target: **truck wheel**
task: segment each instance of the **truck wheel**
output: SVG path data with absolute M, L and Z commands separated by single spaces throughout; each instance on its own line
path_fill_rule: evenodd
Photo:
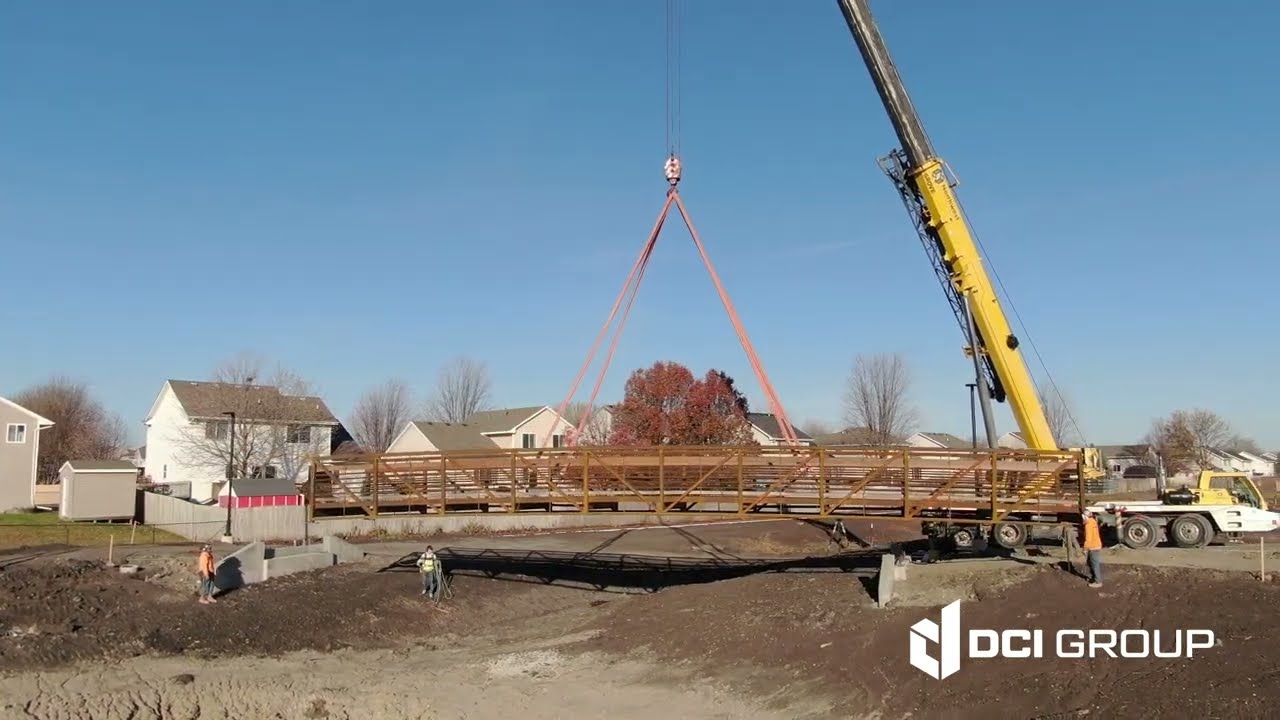
M 1019 523 L 997 523 L 993 528 L 992 535 L 996 544 L 1005 549 L 1014 550 L 1023 546 L 1027 539 L 1027 528 Z
M 1132 516 L 1124 520 L 1120 535 L 1121 542 L 1128 547 L 1134 549 L 1142 549 L 1154 546 L 1158 536 L 1155 525 L 1147 518 L 1142 516 Z
M 1181 548 L 1200 548 L 1208 545 L 1213 536 L 1213 529 L 1208 520 L 1201 515 L 1193 513 L 1188 513 L 1175 518 L 1169 526 L 1168 533 L 1174 544 Z
M 973 548 L 977 538 L 977 534 L 975 528 L 967 527 L 962 527 L 953 531 L 951 535 L 951 539 L 956 548 L 960 550 L 967 550 Z

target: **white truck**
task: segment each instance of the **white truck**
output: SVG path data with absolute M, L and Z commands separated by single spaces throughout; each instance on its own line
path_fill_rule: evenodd
M 1196 486 L 1167 490 L 1156 500 L 1121 500 L 1100 502 L 1086 508 L 1097 516 L 1101 526 L 1114 528 L 1121 543 L 1134 549 L 1151 547 L 1158 543 L 1162 532 L 1176 546 L 1184 548 L 1200 548 L 1208 545 L 1220 534 L 1226 534 L 1233 539 L 1239 539 L 1243 533 L 1264 533 L 1280 529 L 1280 514 L 1270 510 L 1261 492 L 1247 474 L 1205 471 L 1200 473 Z

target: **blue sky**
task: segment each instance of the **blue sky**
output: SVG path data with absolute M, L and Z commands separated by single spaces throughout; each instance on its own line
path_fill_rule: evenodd
M 501 404 L 555 403 L 564 396 L 663 199 L 663 2 L 339 2 L 95 4 L 49 1 L 0 7 L 0 213 L 7 303 L 1 311 L 0 393 L 10 395 L 56 371 L 83 379 L 142 436 L 140 421 L 165 378 L 204 378 L 219 361 L 246 350 L 269 356 L 307 376 L 343 417 L 364 388 L 397 375 L 428 391 L 440 363 L 462 353 L 488 362 Z M 1279 447 L 1275 273 L 1280 256 L 1267 198 L 1277 181 L 1275 5 L 1226 1 L 1203 13 L 1151 12 L 1150 3 L 1071 4 L 880 1 L 877 17 L 935 145 L 961 177 L 960 196 L 1032 338 L 1092 443 L 1135 441 L 1154 417 L 1180 407 L 1208 406 L 1265 444 Z M 896 141 L 834 2 L 685 2 L 682 193 L 792 419 L 839 420 L 845 378 L 856 353 L 901 352 L 915 371 L 914 398 L 926 429 L 967 433 L 969 372 L 961 337 L 895 194 L 874 163 Z M 616 398 L 629 370 L 662 359 L 725 369 L 763 410 L 762 396 L 687 235 L 673 225 L 661 240 L 604 391 Z

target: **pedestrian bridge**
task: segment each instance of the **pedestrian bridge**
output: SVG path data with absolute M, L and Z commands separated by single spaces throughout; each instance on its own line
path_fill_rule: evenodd
M 910 448 L 863 448 L 727 446 L 588 447 L 558 449 L 470 451 L 327 457 L 314 460 L 304 491 L 311 517 L 371 517 L 412 514 L 473 515 L 481 522 L 486 514 L 565 513 L 699 514 L 743 517 L 761 514 L 806 517 L 868 516 L 908 519 L 952 516 L 997 519 L 1015 514 L 1072 512 L 1082 506 L 1084 489 L 1078 480 L 1082 458 L 1078 453 L 1017 450 L 930 450 Z

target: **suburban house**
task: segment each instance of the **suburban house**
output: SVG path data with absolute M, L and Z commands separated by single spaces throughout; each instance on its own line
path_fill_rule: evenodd
M 746 419 L 750 426 L 753 440 L 762 446 L 785 446 L 787 442 L 777 417 L 770 413 L 762 413 L 750 412 L 746 414 Z M 799 444 L 810 446 L 817 444 L 813 437 L 793 425 L 793 430 Z
M 943 432 L 917 432 L 906 439 L 906 444 L 911 447 L 927 449 L 963 449 L 968 450 L 973 448 L 972 440 L 966 440 L 952 434 Z
M 1015 431 L 1011 432 L 1006 432 L 997 439 L 997 447 L 1011 449 L 1027 449 L 1028 445 L 1020 432 Z
M 146 440 L 145 474 L 155 484 L 189 484 L 191 500 L 212 502 L 233 468 L 238 477 L 283 478 L 296 483 L 304 479 L 311 457 L 330 455 L 332 433 L 340 423 L 319 397 L 288 394 L 273 386 L 191 381 L 167 380 L 145 418 Z
M 837 432 L 818 435 L 814 439 L 817 445 L 835 448 L 844 447 L 872 447 L 882 445 L 878 441 L 876 433 L 865 427 L 849 427 Z
M 118 459 L 132 463 L 135 467 L 140 468 L 145 467 L 146 449 L 145 445 L 137 448 L 129 448 L 122 452 Z
M 1130 445 L 1113 445 L 1099 446 L 1098 448 L 1108 475 L 1112 477 L 1143 478 L 1155 477 L 1158 473 L 1159 461 L 1152 447 L 1148 444 L 1134 444 Z
M 36 503 L 36 485 L 40 432 L 53 426 L 53 422 L 7 399 L 0 397 L 0 426 L 5 434 L 0 440 L 0 512 L 34 507 Z
M 425 452 L 493 449 L 528 449 L 544 447 L 549 435 L 549 446 L 554 448 L 563 447 L 566 433 L 572 426 L 550 406 L 531 406 L 527 407 L 490 410 L 475 413 L 464 423 L 454 423 L 423 421 L 410 421 L 392 442 L 387 452 Z

